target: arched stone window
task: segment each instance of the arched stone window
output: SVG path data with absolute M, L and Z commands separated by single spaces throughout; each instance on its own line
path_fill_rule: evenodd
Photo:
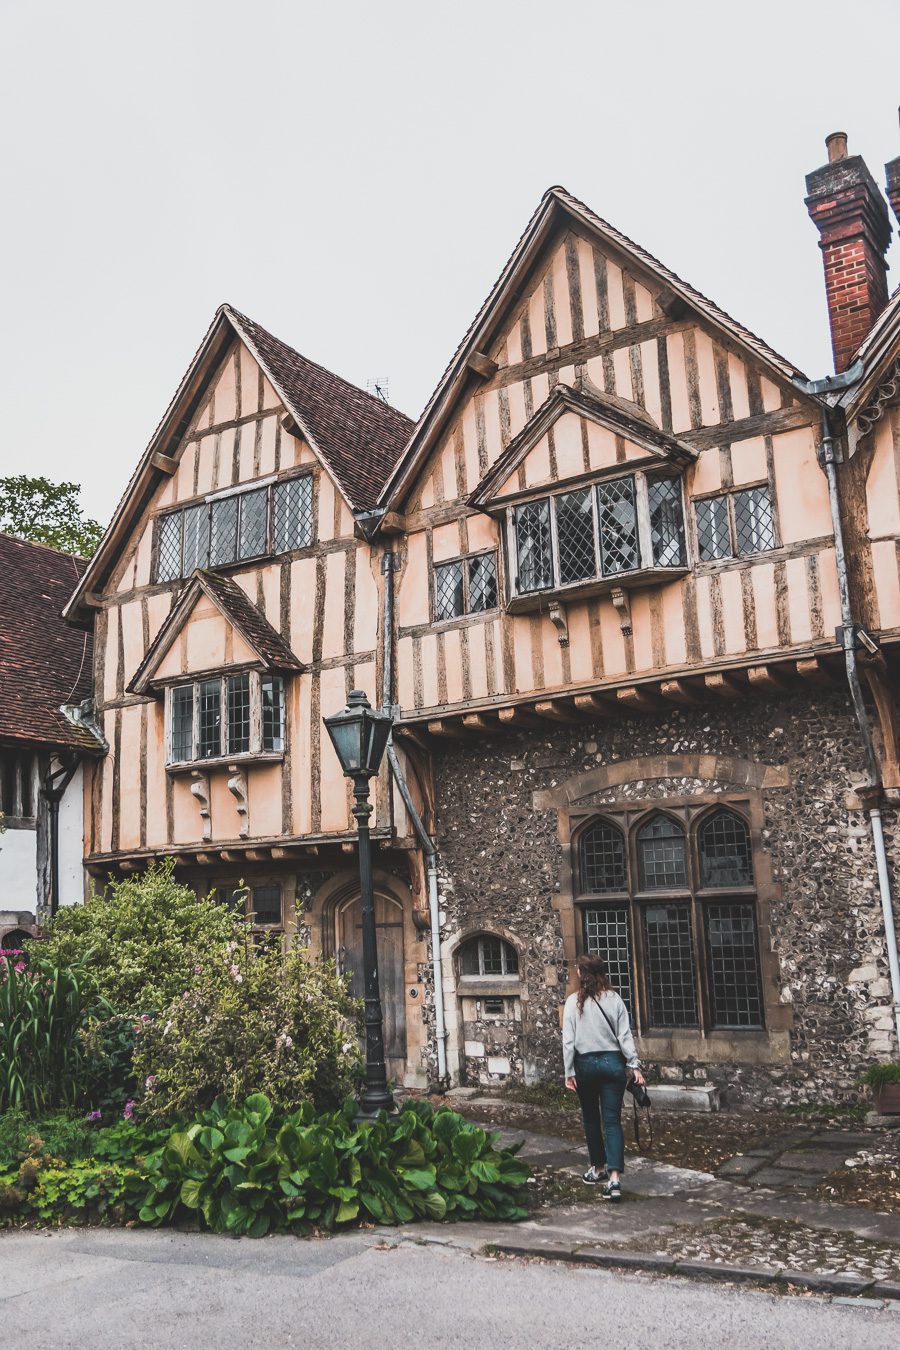
M 753 866 L 749 831 L 743 820 L 731 810 L 723 809 L 712 812 L 701 825 L 698 832 L 698 845 L 702 886 L 707 888 L 752 886 L 753 882 Z
M 518 957 L 513 945 L 494 935 L 483 934 L 466 941 L 459 949 L 458 959 L 460 975 L 485 978 L 496 977 L 501 978 L 518 974 Z
M 657 813 L 638 832 L 637 838 L 640 885 L 642 890 L 681 888 L 687 886 L 687 864 L 685 830 L 674 820 L 664 813 Z
M 580 859 L 582 890 L 588 893 L 602 894 L 624 892 L 626 888 L 626 860 L 624 836 L 620 828 L 605 820 L 600 820 L 583 832 L 580 841 Z

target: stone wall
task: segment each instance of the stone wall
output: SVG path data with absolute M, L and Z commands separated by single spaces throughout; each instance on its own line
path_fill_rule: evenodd
M 566 951 L 559 907 L 568 868 L 556 809 L 535 810 L 534 796 L 600 765 L 664 755 L 714 755 L 787 769 L 788 787 L 762 789 L 759 840 L 771 870 L 768 901 L 777 1016 L 792 1029 L 780 1063 L 759 1063 L 741 1050 L 740 1035 L 715 1064 L 701 1054 L 655 1065 L 668 1078 L 715 1079 L 730 1101 L 807 1103 L 856 1095 L 856 1079 L 868 1063 L 892 1053 L 890 991 L 875 867 L 865 813 L 848 805 L 848 792 L 863 776 L 857 729 L 844 693 L 825 690 L 772 699 L 710 703 L 708 707 L 542 728 L 514 735 L 455 743 L 434 753 L 439 843 L 442 868 L 442 922 L 448 953 L 467 935 L 484 930 L 508 935 L 518 947 L 522 988 L 522 1063 L 510 1072 L 531 1079 L 561 1076 L 560 1017 L 573 950 Z M 623 783 L 592 795 L 591 806 L 717 792 L 722 785 L 685 776 Z M 884 813 L 897 878 L 898 830 L 896 811 Z

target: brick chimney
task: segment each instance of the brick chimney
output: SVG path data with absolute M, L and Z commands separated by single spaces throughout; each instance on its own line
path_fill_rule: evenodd
M 835 370 L 838 374 L 847 368 L 856 349 L 867 335 L 887 303 L 887 269 L 885 256 L 892 234 L 886 203 L 861 157 L 848 155 L 846 133 L 836 132 L 825 138 L 829 162 L 806 177 L 807 208 L 820 233 Z
M 900 156 L 885 165 L 887 195 L 895 217 L 900 225 Z

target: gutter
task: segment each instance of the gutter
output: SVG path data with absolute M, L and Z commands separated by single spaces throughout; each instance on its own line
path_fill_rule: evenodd
M 822 407 L 822 439 L 818 458 L 827 480 L 833 529 L 842 623 L 841 634 L 848 683 L 863 750 L 868 780 L 862 794 L 872 802 L 867 810 L 875 855 L 892 994 L 892 1006 L 897 1044 L 900 1050 L 900 967 L 891 888 L 880 805 L 882 790 L 880 768 L 872 740 L 870 724 L 860 681 L 856 650 L 857 627 L 853 619 L 836 469 L 839 457 L 831 427 L 828 407 Z M 844 374 L 811 384 L 794 381 L 806 394 L 836 391 L 856 383 L 861 372 L 858 362 Z
M 402 765 L 391 740 L 388 745 L 387 756 L 391 772 L 423 851 L 428 892 L 438 1076 L 441 1085 L 447 1085 L 447 1036 L 445 1018 L 438 890 L 438 856 L 436 847 L 413 803 Z M 385 711 L 392 711 L 394 583 L 394 573 L 398 569 L 399 555 L 386 550 L 382 557 L 381 568 L 384 579 L 384 612 L 382 706 Z

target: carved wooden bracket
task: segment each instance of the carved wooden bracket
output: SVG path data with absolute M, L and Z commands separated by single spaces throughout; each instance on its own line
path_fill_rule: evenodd
M 190 790 L 198 804 L 202 827 L 202 837 L 205 841 L 211 839 L 210 797 L 209 776 L 198 770 L 192 770 L 191 775 L 192 780 Z
M 883 654 L 879 653 L 875 658 L 860 659 L 860 666 L 875 703 L 877 718 L 874 727 L 876 748 L 880 761 L 883 787 L 887 789 L 900 788 L 900 714 Z
M 624 636 L 632 636 L 632 627 L 630 605 L 630 600 L 627 592 L 620 588 L 614 588 L 610 593 L 610 598 L 619 616 L 621 630 Z
M 551 603 L 549 610 L 549 616 L 551 621 L 557 630 L 558 639 L 560 646 L 565 647 L 569 646 L 569 636 L 567 623 L 566 610 L 564 605 L 560 603 Z
M 239 765 L 228 765 L 230 775 L 227 781 L 227 788 L 234 798 L 236 809 L 240 820 L 238 833 L 240 838 L 247 838 L 249 831 L 247 781 L 245 773 Z

